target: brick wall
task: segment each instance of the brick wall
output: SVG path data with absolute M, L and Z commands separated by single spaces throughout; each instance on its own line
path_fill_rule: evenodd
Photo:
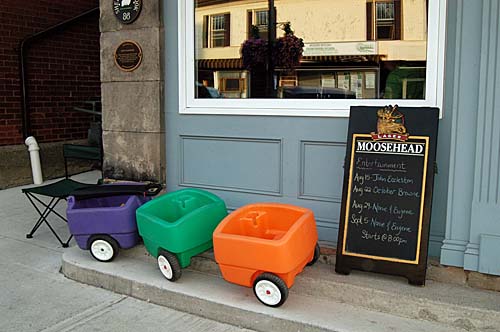
M 86 138 L 90 123 L 93 119 L 91 115 L 73 110 L 73 107 L 81 105 L 83 101 L 100 97 L 100 86 L 99 15 L 96 13 L 71 25 L 63 30 L 53 32 L 33 42 L 27 54 L 27 67 L 28 79 L 27 83 L 31 128 L 30 134 L 36 137 L 39 142 L 50 142 Z M 19 42 L 26 37 L 95 7 L 99 5 L 99 0 L 53 0 L 49 1 L 37 0 L 0 0 L 0 145 L 23 144 L 22 130 L 21 93 L 19 66 Z

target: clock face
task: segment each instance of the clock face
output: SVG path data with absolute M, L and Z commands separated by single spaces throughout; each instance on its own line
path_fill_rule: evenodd
M 117 19 L 123 24 L 129 24 L 135 21 L 139 15 L 142 7 L 142 0 L 113 0 L 113 11 Z

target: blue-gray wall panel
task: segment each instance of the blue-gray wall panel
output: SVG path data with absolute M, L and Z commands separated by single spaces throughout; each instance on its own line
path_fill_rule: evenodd
M 341 201 L 343 178 L 343 170 L 345 150 L 345 143 L 333 142 L 322 142 L 302 141 L 300 145 L 300 162 L 301 168 L 299 182 L 300 180 L 299 197 L 303 199 L 323 200 L 329 202 L 340 203 Z
M 481 39 L 482 1 L 472 0 L 449 1 L 448 16 L 448 45 L 453 47 L 447 47 L 447 69 L 453 70 L 453 76 L 446 76 L 446 105 L 450 108 L 444 110 L 444 120 L 449 121 L 451 128 L 450 144 L 449 148 L 450 156 L 446 226 L 445 238 L 441 252 L 441 262 L 446 265 L 463 266 L 464 262 L 464 253 L 467 248 L 470 230 L 474 176 L 475 141 L 477 122 L 477 103 L 479 94 L 481 47 Z M 452 119 L 446 119 L 449 113 Z
M 500 252 L 500 174 L 500 117 L 498 113 L 500 105 L 500 5 L 497 0 L 483 0 L 482 34 L 481 49 L 481 62 L 477 116 L 478 120 L 477 127 L 474 190 L 474 194 L 470 227 L 470 235 L 464 259 L 464 269 L 500 275 L 499 259 L 490 252 Z
M 496 275 L 500 275 L 500 265 L 498 262 L 498 250 L 500 247 L 500 235 L 495 236 L 491 235 L 482 234 L 480 237 L 480 250 L 479 256 L 478 271 L 483 273 Z
M 180 185 L 192 186 L 224 190 L 277 195 L 282 195 L 282 147 L 281 140 L 257 139 L 198 136 L 181 136 L 180 142 L 181 146 L 180 165 Z

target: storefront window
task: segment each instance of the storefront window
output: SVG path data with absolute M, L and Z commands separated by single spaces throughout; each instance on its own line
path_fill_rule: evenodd
M 186 85 L 192 92 L 187 93 L 188 104 L 219 108 L 223 107 L 226 99 L 241 99 L 243 108 L 251 108 L 257 105 L 263 105 L 267 108 L 286 108 L 290 99 L 319 99 L 314 104 L 302 102 L 294 105 L 305 109 L 310 108 L 321 109 L 328 107 L 322 99 L 337 99 L 343 109 L 355 99 L 380 100 L 411 100 L 420 105 L 437 106 L 442 96 L 442 82 L 436 80 L 442 76 L 443 66 L 442 46 L 444 25 L 444 1 L 432 0 L 361 0 L 338 1 L 322 0 L 307 2 L 297 0 L 255 1 L 249 2 L 238 0 L 189 0 L 184 7 L 186 11 L 186 56 L 192 59 L 192 67 L 186 66 Z M 217 91 L 217 101 L 208 100 L 215 94 L 200 93 L 200 86 Z M 268 31 L 276 32 L 269 41 Z M 252 104 L 244 99 L 261 100 Z M 271 5 L 274 12 L 268 11 Z

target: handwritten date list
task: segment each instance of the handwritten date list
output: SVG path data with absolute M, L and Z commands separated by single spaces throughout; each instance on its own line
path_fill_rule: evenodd
M 368 255 L 389 257 L 404 260 L 416 260 L 416 254 L 415 249 L 418 244 L 419 230 L 420 225 L 424 175 L 422 171 L 425 166 L 425 156 L 421 151 L 422 144 L 408 143 L 395 143 L 399 144 L 413 144 L 414 148 L 397 148 L 405 152 L 400 155 L 390 154 L 383 152 L 355 150 L 351 160 L 350 197 L 347 203 L 348 213 L 346 217 L 347 231 L 345 244 L 348 251 Z M 406 151 L 415 151 L 420 153 L 406 153 Z

